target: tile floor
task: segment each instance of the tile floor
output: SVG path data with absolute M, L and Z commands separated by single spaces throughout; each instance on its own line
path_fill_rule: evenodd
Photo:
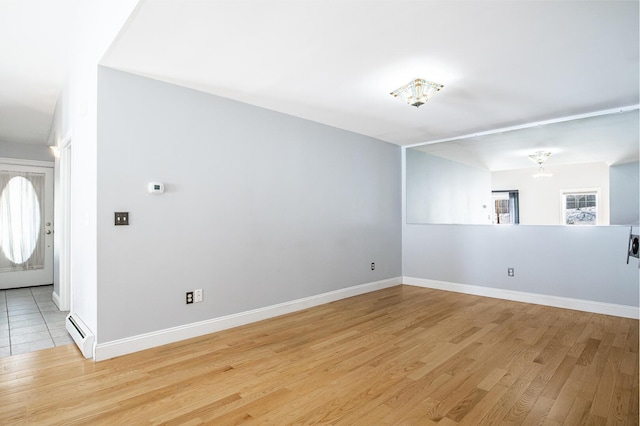
M 53 285 L 18 289 L 0 290 L 0 357 L 25 353 L 73 343 L 72 339 L 65 327 L 65 319 L 68 312 L 59 311 L 57 307 L 52 301 Z

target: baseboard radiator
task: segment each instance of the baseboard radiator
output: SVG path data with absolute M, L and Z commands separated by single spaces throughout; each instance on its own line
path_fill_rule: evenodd
M 66 328 L 85 358 L 93 358 L 95 337 L 86 325 L 76 316 L 72 314 L 68 314 L 66 321 Z

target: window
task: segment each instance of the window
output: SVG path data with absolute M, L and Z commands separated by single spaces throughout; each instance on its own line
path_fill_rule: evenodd
M 493 219 L 492 223 L 497 224 L 519 224 L 519 198 L 517 189 L 510 191 L 492 191 L 493 209 Z
M 562 205 L 563 223 L 566 225 L 596 225 L 598 222 L 598 190 L 585 190 L 583 191 L 564 191 L 562 194 Z
M 0 177 L 0 184 L 4 187 L 0 189 L 0 272 L 23 270 L 40 269 L 44 268 L 44 240 L 40 238 L 42 210 L 39 202 L 38 190 L 42 190 L 44 183 L 44 174 L 22 173 L 24 177 L 10 172 L 1 172 Z

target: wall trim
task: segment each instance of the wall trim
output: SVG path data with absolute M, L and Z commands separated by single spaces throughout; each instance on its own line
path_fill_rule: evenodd
M 64 309 L 61 309 L 61 302 L 59 294 L 54 291 L 52 294 L 52 299 L 53 303 L 57 306 L 58 309 L 62 311 Z
M 32 166 L 39 167 L 54 168 L 55 164 L 55 161 L 32 160 L 20 159 L 4 157 L 0 157 L 0 164 L 4 164 L 24 166 Z
M 475 138 L 482 136 L 490 135 L 512 131 L 544 126 L 550 124 L 561 123 L 581 119 L 616 114 L 623 112 L 631 111 L 640 109 L 640 104 L 635 104 L 627 106 L 569 116 L 555 118 L 538 122 L 529 123 L 479 132 L 433 140 L 407 145 L 403 146 L 406 148 L 410 148 L 456 140 Z
M 171 343 L 212 333 L 263 320 L 305 309 L 343 299 L 395 286 L 402 284 L 402 276 L 345 288 L 291 301 L 239 313 L 188 324 L 107 342 L 99 343 L 95 346 L 95 361 L 100 361 Z
M 435 280 L 411 277 L 403 277 L 404 284 L 428 288 L 508 300 L 542 305 L 621 317 L 636 319 L 640 319 L 640 309 L 634 306 L 620 305 L 580 299 L 575 299 L 556 296 L 523 292 L 511 290 L 448 282 Z

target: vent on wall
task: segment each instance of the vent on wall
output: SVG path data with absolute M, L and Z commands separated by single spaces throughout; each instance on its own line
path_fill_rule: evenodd
M 66 321 L 66 328 L 85 358 L 93 358 L 93 349 L 95 337 L 84 323 L 76 316 L 69 314 Z

